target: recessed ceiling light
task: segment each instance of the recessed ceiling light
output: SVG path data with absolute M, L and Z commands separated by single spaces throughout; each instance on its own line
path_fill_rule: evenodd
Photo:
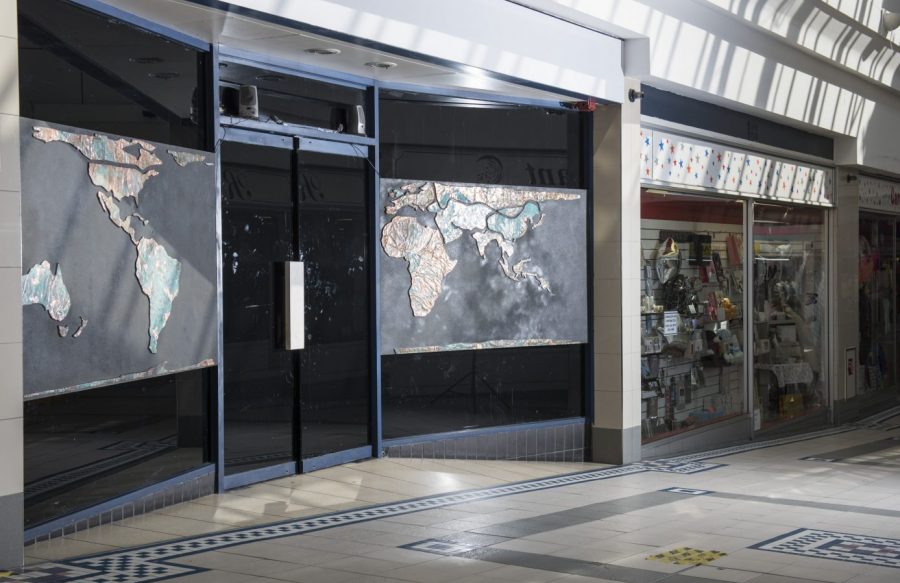
M 365 62 L 365 66 L 372 68 L 386 70 L 391 69 L 397 67 L 397 63 L 393 62 L 385 61 L 373 61 L 369 62 Z
M 154 78 L 162 80 L 170 80 L 176 78 L 180 76 L 180 74 L 176 72 L 158 72 L 154 73 L 149 73 L 148 76 Z
M 286 79 L 286 77 L 282 75 L 276 74 L 262 74 L 255 77 L 256 80 L 260 81 L 273 82 L 275 83 L 280 82 Z
M 138 64 L 145 65 L 158 64 L 164 61 L 162 58 L 150 56 L 146 56 L 142 57 L 133 57 L 129 59 L 129 61 Z
M 330 55 L 336 55 L 342 52 L 338 49 L 334 48 L 320 47 L 315 47 L 313 48 L 305 49 L 305 53 L 316 55 L 321 55 L 325 56 Z

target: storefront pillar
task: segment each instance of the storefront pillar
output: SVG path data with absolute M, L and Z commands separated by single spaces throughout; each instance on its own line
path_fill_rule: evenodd
M 856 418 L 858 414 L 858 405 L 854 398 L 857 394 L 857 377 L 864 371 L 860 365 L 861 353 L 859 341 L 859 175 L 854 171 L 838 169 L 835 191 L 837 207 L 834 213 L 834 233 L 832 237 L 835 277 L 833 316 L 835 337 L 833 359 L 833 422 L 840 423 Z
M 21 280 L 21 205 L 19 159 L 19 116 L 17 6 L 15 2 L 1 2 L 0 7 L 0 75 L 2 79 L 0 94 L 0 323 L 0 424 L 0 571 L 21 566 L 23 561 L 23 367 Z
M 593 242 L 594 378 L 593 423 L 591 429 L 592 458 L 594 462 L 627 463 L 640 459 L 641 447 L 640 412 L 640 348 L 638 335 L 640 315 L 640 101 L 631 102 L 627 97 L 629 89 L 640 90 L 640 82 L 626 78 L 622 103 L 601 107 L 594 113 L 593 134 Z

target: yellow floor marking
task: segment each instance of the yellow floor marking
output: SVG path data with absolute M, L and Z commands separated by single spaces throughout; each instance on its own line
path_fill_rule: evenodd
M 668 551 L 646 557 L 646 560 L 653 560 L 680 565 L 704 565 L 728 555 L 726 553 L 713 550 L 708 551 L 686 547 L 681 547 Z

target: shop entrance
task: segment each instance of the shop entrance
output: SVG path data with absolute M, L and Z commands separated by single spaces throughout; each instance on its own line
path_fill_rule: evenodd
M 363 448 L 369 444 L 371 378 L 368 174 L 365 147 L 229 129 L 221 146 L 222 249 L 224 346 L 224 459 L 226 476 L 255 471 L 290 473 L 298 461 L 303 465 L 329 454 Z M 304 274 L 302 319 L 298 317 L 297 294 L 285 293 L 287 262 L 303 262 L 293 267 Z M 299 331 L 304 341 L 302 350 L 286 347 L 286 333 L 297 340 Z

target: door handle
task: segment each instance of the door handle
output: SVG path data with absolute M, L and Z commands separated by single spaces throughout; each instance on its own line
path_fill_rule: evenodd
M 305 300 L 304 263 L 299 261 L 284 262 L 284 281 L 285 287 L 284 292 L 285 304 L 284 308 L 285 320 L 285 349 L 290 350 L 296 350 L 305 348 Z

